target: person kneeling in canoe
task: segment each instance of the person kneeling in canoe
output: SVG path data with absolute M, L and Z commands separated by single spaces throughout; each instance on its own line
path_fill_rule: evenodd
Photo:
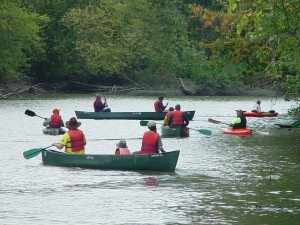
M 84 133 L 80 130 L 78 128 L 81 124 L 81 122 L 78 122 L 75 117 L 71 117 L 69 121 L 66 122 L 66 126 L 69 130 L 63 136 L 59 144 L 55 142 L 51 145 L 56 147 L 59 149 L 63 149 L 61 148 L 65 147 L 65 152 L 68 154 L 85 154 L 85 150 L 86 140 Z
M 116 144 L 117 148 L 115 152 L 116 155 L 125 155 L 130 154 L 130 150 L 128 148 L 125 140 L 123 139 L 121 140 Z
M 182 110 L 181 112 L 181 108 L 180 104 L 176 104 L 178 105 L 175 105 L 175 111 L 172 112 L 168 120 L 168 123 L 169 127 L 173 128 L 181 126 L 182 128 L 186 128 L 188 126 L 189 122 L 189 120 L 185 113 Z
M 139 154 L 155 154 L 161 152 L 165 152 L 162 145 L 162 141 L 160 136 L 157 132 L 156 126 L 156 122 L 154 121 L 149 121 L 147 125 L 149 130 L 144 133 L 142 140 L 142 144 L 141 149 L 139 152 Z
M 60 114 L 59 115 L 60 109 L 56 108 L 55 107 L 52 111 L 53 114 L 52 114 L 50 118 L 45 119 L 44 123 L 43 121 L 43 126 L 47 127 L 48 128 L 59 128 L 64 127 L 64 124 Z
M 233 130 L 236 129 L 242 128 L 246 128 L 247 124 L 247 122 L 246 118 L 243 114 L 244 111 L 242 109 L 238 109 L 237 111 L 236 109 L 237 117 L 235 119 L 230 122 L 229 126 L 231 126 Z

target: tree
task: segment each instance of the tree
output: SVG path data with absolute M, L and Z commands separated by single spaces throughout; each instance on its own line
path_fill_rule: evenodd
M 285 1 L 281 0 L 269 1 L 254 0 L 248 1 L 241 1 L 229 0 L 228 11 L 223 10 L 219 12 L 208 10 L 200 6 L 196 6 L 192 7 L 194 16 L 199 18 L 207 28 L 212 29 L 222 35 L 213 40 L 201 40 L 201 47 L 210 48 L 213 53 L 229 57 L 236 63 L 246 62 L 248 66 L 244 79 L 256 85 L 258 81 L 262 86 L 271 85 L 285 90 L 287 100 L 292 99 L 298 100 L 300 92 L 299 85 L 300 60 L 299 41 L 300 37 L 299 32 L 300 25 L 299 16 L 299 5 L 297 0 L 289 0 Z
M 8 84 L 12 81 L 21 81 L 27 71 L 30 67 L 32 62 L 43 56 L 43 40 L 39 34 L 41 28 L 47 21 L 47 17 L 32 13 L 29 12 L 22 8 L 17 2 L 1 1 L 0 6 L 0 77 L 1 83 Z

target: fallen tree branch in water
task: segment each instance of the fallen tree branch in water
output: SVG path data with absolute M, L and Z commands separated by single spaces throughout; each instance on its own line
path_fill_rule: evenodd
M 0 100 L 4 100 L 8 99 L 12 96 L 15 95 L 19 97 L 19 98 L 24 100 L 24 99 L 21 94 L 26 93 L 32 93 L 41 92 L 45 92 L 44 88 L 39 84 L 35 84 L 37 85 L 26 86 L 17 88 L 11 91 L 9 90 L 0 90 Z

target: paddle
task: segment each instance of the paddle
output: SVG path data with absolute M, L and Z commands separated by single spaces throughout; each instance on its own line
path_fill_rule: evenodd
M 141 120 L 140 122 L 140 126 L 147 126 L 147 125 L 149 121 L 145 120 Z M 157 123 L 156 121 L 156 124 L 164 124 L 162 123 Z
M 199 132 L 205 135 L 211 135 L 212 133 L 212 131 L 205 129 L 197 129 L 188 127 L 188 129 L 194 130 Z M 143 126 L 147 126 L 147 125 L 149 121 L 143 120 L 141 122 L 140 120 L 140 125 Z M 159 123 L 162 124 L 164 123 Z
M 220 121 L 209 118 L 208 121 L 212 123 L 218 124 L 222 124 L 229 125 L 229 123 L 225 123 Z M 268 132 L 264 132 L 253 130 L 251 128 L 252 132 L 260 133 L 259 134 L 269 135 L 269 133 Z
M 35 114 L 36 113 L 30 110 L 27 110 L 26 109 L 25 114 L 32 117 L 36 116 L 44 119 L 48 119 L 43 117 L 42 117 Z
M 40 152 L 44 149 L 46 149 L 52 146 L 51 144 L 50 146 L 43 148 L 36 148 L 28 150 L 24 152 L 23 151 L 23 155 L 25 159 L 29 159 L 34 157 L 40 154 Z

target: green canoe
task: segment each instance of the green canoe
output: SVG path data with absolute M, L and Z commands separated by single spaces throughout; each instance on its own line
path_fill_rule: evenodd
M 76 117 L 79 119 L 94 119 L 98 120 L 103 119 L 117 119 L 136 120 L 163 120 L 167 112 L 93 112 L 79 111 L 75 111 Z M 189 120 L 192 120 L 194 116 L 195 112 L 196 111 L 185 111 L 186 114 Z
M 42 159 L 44 164 L 47 165 L 65 167 L 76 167 L 94 169 L 111 170 L 142 171 L 146 170 L 149 171 L 172 172 L 175 170 L 177 163 L 179 155 L 179 150 L 157 154 L 149 154 L 145 155 L 139 154 L 122 155 L 106 154 L 94 154 L 76 155 L 72 155 L 57 151 L 48 149 L 42 149 Z
M 174 128 L 170 128 L 167 126 L 162 126 L 161 129 L 161 136 L 164 137 L 189 137 L 189 129 L 187 128 L 182 129 L 181 127 Z
M 63 129 L 59 128 L 44 128 L 42 129 L 43 133 L 43 134 L 48 135 L 59 135 L 64 134 L 67 132 Z

